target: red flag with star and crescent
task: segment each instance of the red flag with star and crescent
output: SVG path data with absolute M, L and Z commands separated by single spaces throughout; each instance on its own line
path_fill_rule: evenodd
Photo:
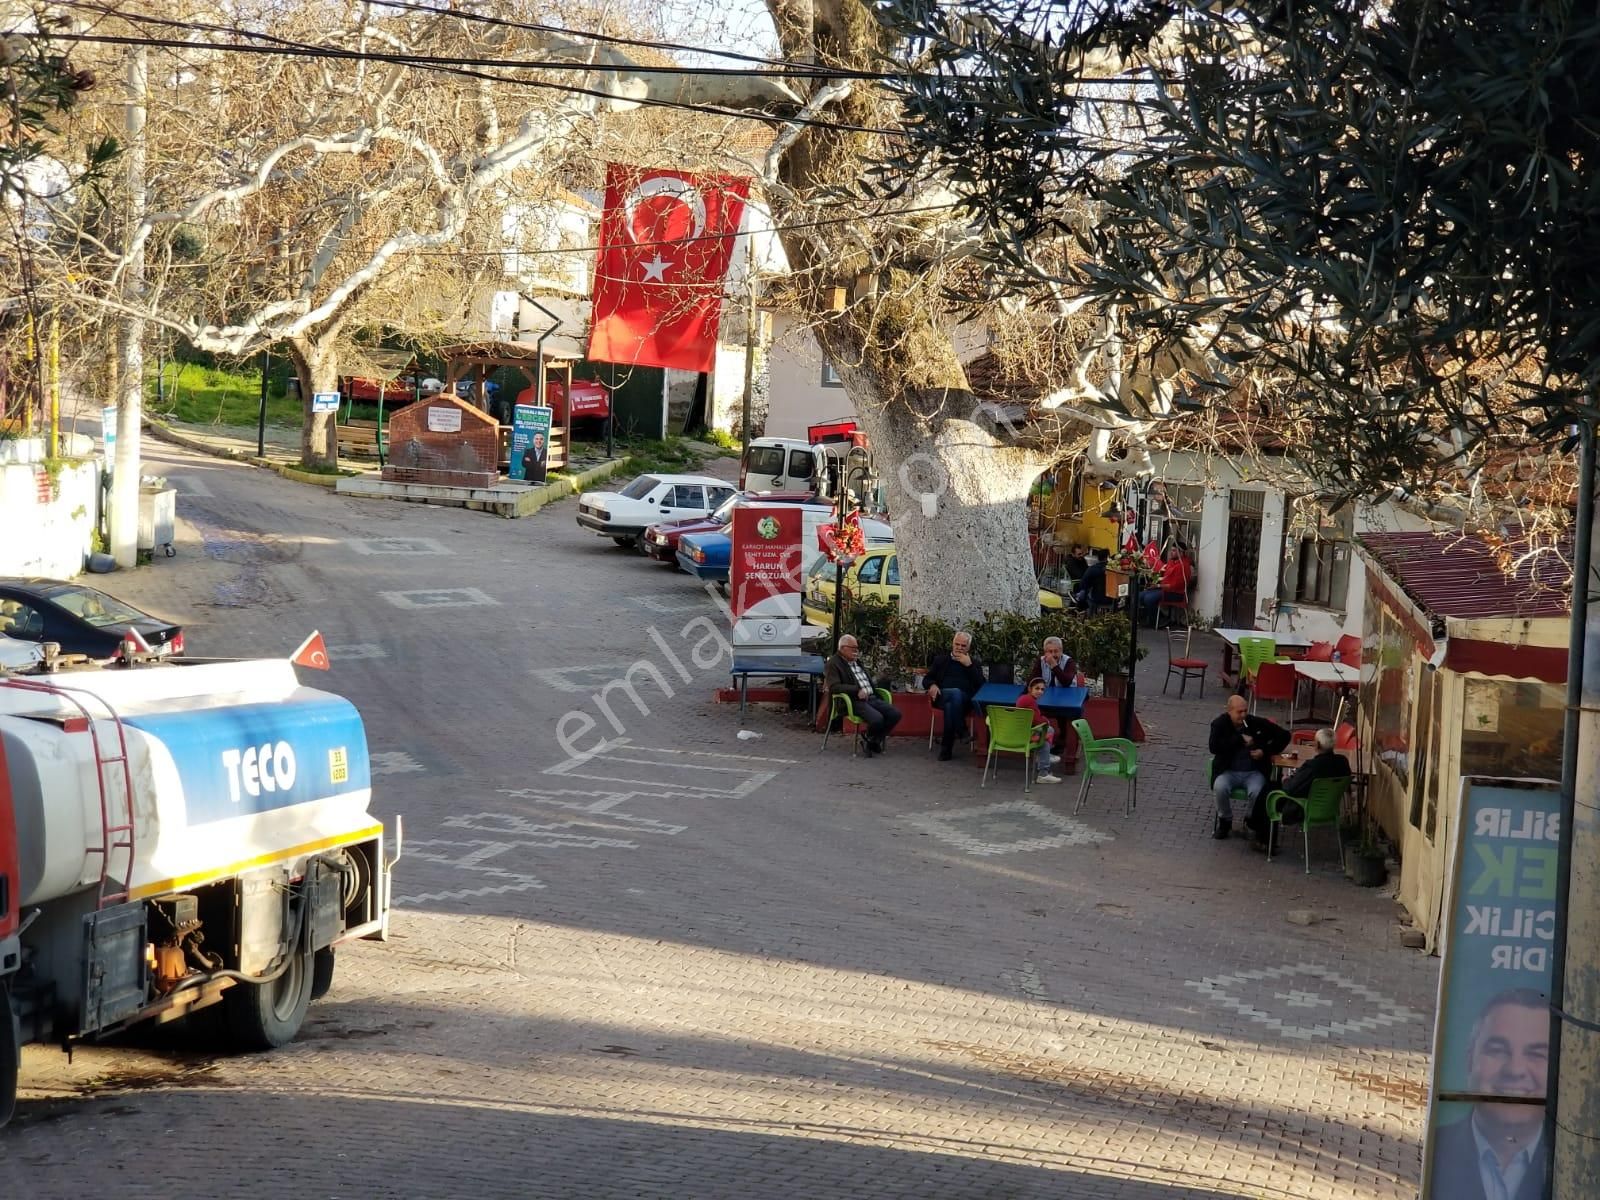
M 590 340 L 587 356 L 589 360 L 707 372 L 714 366 L 723 290 L 749 190 L 748 178 L 609 164 L 594 284 Z

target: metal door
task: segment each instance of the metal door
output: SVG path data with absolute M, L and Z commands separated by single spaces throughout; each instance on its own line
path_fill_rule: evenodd
M 1225 626 L 1245 629 L 1254 628 L 1257 617 L 1257 581 L 1265 492 L 1232 490 L 1229 499 L 1229 518 L 1223 579 L 1222 618 Z

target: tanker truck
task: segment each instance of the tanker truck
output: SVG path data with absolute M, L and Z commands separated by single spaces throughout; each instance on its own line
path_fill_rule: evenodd
M 353 939 L 387 937 L 390 869 L 398 855 L 398 832 L 386 858 L 384 827 L 370 814 L 370 770 L 363 724 L 354 707 L 341 697 L 300 685 L 290 660 L 132 665 L 0 675 L 0 1125 L 13 1115 L 22 1045 L 51 1042 L 65 1048 L 146 1022 L 174 1022 L 215 1006 L 215 1012 L 178 1030 L 204 1024 L 207 1036 L 243 1051 L 272 1049 L 295 1038 L 311 1002 L 331 987 L 337 946 Z

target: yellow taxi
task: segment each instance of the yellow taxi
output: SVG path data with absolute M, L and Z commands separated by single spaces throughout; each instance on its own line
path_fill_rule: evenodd
M 897 605 L 901 594 L 897 556 L 893 546 L 872 546 L 845 571 L 845 591 L 851 599 L 867 596 Z M 831 627 L 835 587 L 836 567 L 824 555 L 813 564 L 802 587 L 802 616 L 808 624 Z M 1065 606 L 1061 594 L 1040 588 L 1038 596 L 1041 611 L 1059 610 Z

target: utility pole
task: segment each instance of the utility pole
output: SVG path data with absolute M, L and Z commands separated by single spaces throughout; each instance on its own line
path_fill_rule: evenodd
M 747 302 L 743 389 L 741 447 L 741 460 L 747 460 L 751 437 L 751 422 L 756 348 L 758 344 L 754 239 L 754 234 L 747 229 L 746 236 L 747 247 L 746 280 Z
M 117 398 L 117 434 L 109 509 L 110 549 L 118 569 L 136 566 L 141 447 L 142 387 L 144 319 L 125 315 L 120 330 L 121 393 Z M 146 48 L 133 46 L 128 53 L 125 116 L 126 211 L 124 245 L 127 249 L 144 217 L 146 204 L 146 147 L 144 134 L 148 85 Z M 122 297 L 129 308 L 136 310 L 146 297 L 143 243 L 130 257 L 123 276 Z
M 1553 1108 L 1546 1127 L 1550 1135 L 1554 1200 L 1581 1200 L 1594 1194 L 1594 1181 L 1600 1178 L 1600 1142 L 1593 1133 L 1600 1125 L 1600 929 L 1600 605 L 1594 604 L 1596 564 L 1600 564 L 1600 529 L 1595 522 L 1596 454 L 1595 425 L 1586 418 L 1579 428 L 1580 480 L 1574 543 L 1574 571 L 1566 714 L 1563 745 L 1562 816 L 1557 885 L 1557 922 L 1553 947 L 1551 1070 L 1549 1082 Z

